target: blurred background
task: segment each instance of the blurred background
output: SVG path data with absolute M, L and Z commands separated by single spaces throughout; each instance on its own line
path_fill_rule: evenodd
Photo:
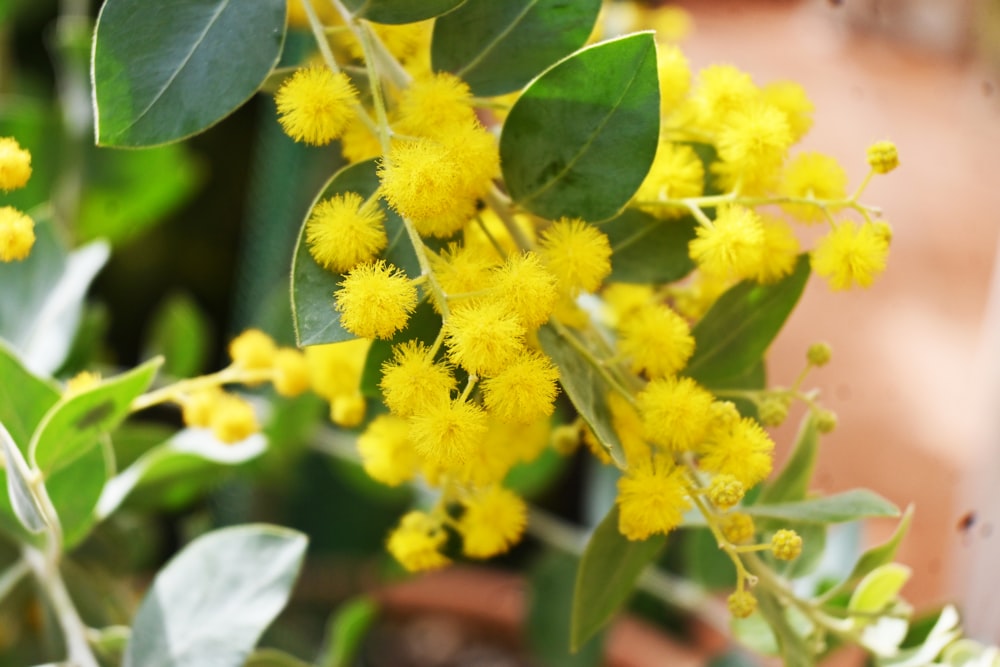
M 959 601 L 971 636 L 1000 641 L 1000 569 L 1000 499 L 1000 286 L 992 286 L 1000 212 L 1000 0 L 694 0 L 672 3 L 689 11 L 694 29 L 680 42 L 694 70 L 712 63 L 731 63 L 749 72 L 758 84 L 787 79 L 801 83 L 816 106 L 814 126 L 800 148 L 833 154 L 857 183 L 866 174 L 865 147 L 879 139 L 892 139 L 900 148 L 901 168 L 871 184 L 863 200 L 880 205 L 895 231 L 888 272 L 869 290 L 832 294 L 821 281 L 812 281 L 799 308 L 770 352 L 772 381 L 791 384 L 810 343 L 822 339 L 834 346 L 834 362 L 811 376 L 841 423 L 823 442 L 816 488 L 828 492 L 868 486 L 917 514 L 897 558 L 915 571 L 904 593 L 918 608 Z M 53 193 L 56 214 L 73 212 L 79 224 L 62 232 L 73 246 L 96 237 L 111 238 L 113 257 L 95 281 L 75 359 L 99 359 L 108 366 L 134 363 L 167 346 L 182 358 L 176 374 L 203 372 L 223 365 L 225 341 L 247 325 L 260 326 L 287 344 L 291 342 L 287 278 L 293 242 L 312 197 L 340 159 L 334 152 L 294 145 L 279 131 L 270 96 L 261 96 L 210 131 L 182 144 L 137 153 L 93 148 L 88 85 L 89 29 L 99 3 L 85 0 L 0 0 L 0 135 L 15 134 L 34 154 L 35 178 L 16 204 L 29 208 Z M 114 556 L 131 564 L 155 561 L 207 525 L 263 518 L 308 531 L 312 538 L 313 564 L 303 588 L 305 609 L 348 597 L 373 581 L 384 565 L 360 557 L 380 550 L 384 535 L 410 499 L 406 491 L 388 491 L 367 481 L 357 468 L 306 449 L 311 433 L 299 431 L 326 408 L 319 403 L 290 408 L 272 434 L 278 447 L 249 471 L 254 482 L 215 478 L 207 500 L 191 494 L 156 503 L 155 538 Z M 556 484 L 538 502 L 572 517 L 579 460 L 552 474 Z M 101 540 L 85 545 L 83 560 L 107 558 L 134 529 L 128 516 Z M 304 610 L 282 642 L 288 646 L 322 631 Z M 887 539 L 895 524 L 872 522 L 862 536 L 867 544 Z M 794 416 L 777 436 L 782 457 L 794 434 Z M 292 35 L 286 47 L 292 58 L 310 43 Z M 518 566 L 528 558 L 516 552 L 506 565 Z M 141 434 L 134 434 L 133 454 L 142 448 Z

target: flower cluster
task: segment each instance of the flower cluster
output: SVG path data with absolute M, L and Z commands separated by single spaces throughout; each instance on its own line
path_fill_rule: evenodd
M 26 214 L 11 206 L 0 206 L 0 262 L 21 261 L 28 256 L 35 240 L 34 221 Z M 0 189 L 5 192 L 25 187 L 32 173 L 30 152 L 26 150 L 12 137 L 0 137 Z

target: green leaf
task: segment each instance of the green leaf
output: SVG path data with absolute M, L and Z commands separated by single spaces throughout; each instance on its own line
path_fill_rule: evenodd
M 635 583 L 646 566 L 654 560 L 666 543 L 666 536 L 656 535 L 644 541 L 629 541 L 618 531 L 618 509 L 616 504 L 595 529 L 583 553 L 577 575 L 573 603 L 570 639 L 571 650 L 576 651 L 600 630 L 625 603 L 632 593 Z
M 392 24 L 406 24 L 436 17 L 446 13 L 461 5 L 466 0 L 421 0 L 417 2 L 410 0 L 344 0 L 344 4 L 354 15 L 377 23 Z
M 827 526 L 819 523 L 798 523 L 786 522 L 780 525 L 774 525 L 775 529 L 783 528 L 795 530 L 803 540 L 802 552 L 797 558 L 789 562 L 772 559 L 772 564 L 785 578 L 790 579 L 806 576 L 814 572 L 821 562 L 826 551 L 827 535 Z
M 133 633 L 126 650 L 123 667 L 188 667 L 192 665 L 243 665 L 263 632 L 286 604 L 306 550 L 307 540 L 303 534 L 281 527 L 256 524 L 215 530 L 194 540 L 159 572 L 140 606 L 133 625 Z
M 177 480 L 183 482 L 198 478 L 207 469 L 214 469 L 221 465 L 237 465 L 257 457 L 266 450 L 265 438 L 258 434 L 235 446 L 222 443 L 202 429 L 186 429 L 178 433 L 168 441 L 152 448 L 106 484 L 100 496 L 96 513 L 99 519 L 104 519 L 117 509 L 130 493 L 137 488 Z
M 802 254 L 792 274 L 772 285 L 759 285 L 751 281 L 744 281 L 724 293 L 692 330 L 696 343 L 695 351 L 684 373 L 710 388 L 722 386 L 733 377 L 741 375 L 758 363 L 778 333 L 801 296 L 810 273 L 808 255 Z
M 145 0 L 107 0 L 98 16 L 92 62 L 97 143 L 101 145 L 125 147 L 151 146 L 179 140 L 207 129 L 246 102 L 257 91 L 279 59 L 285 34 L 285 0 L 260 0 L 250 3 L 227 0 L 175 0 L 163 3 L 150 3 Z
M 848 610 L 860 615 L 875 614 L 884 610 L 897 598 L 902 588 L 912 575 L 912 569 L 907 566 L 897 563 L 889 563 L 876 568 L 867 574 L 858 585 L 852 596 L 848 605 Z
M 685 531 L 682 537 L 682 551 L 685 562 L 685 572 L 693 581 L 709 590 L 717 591 L 733 589 L 737 581 L 735 568 L 732 561 L 726 553 L 720 549 L 717 540 L 708 528 L 693 528 Z
M 244 667 L 313 667 L 310 663 L 305 662 L 289 654 L 279 650 L 271 648 L 255 650 L 244 664 Z
M 67 552 L 86 538 L 97 519 L 94 510 L 114 465 L 113 454 L 109 443 L 105 442 L 100 446 L 91 448 L 84 454 L 65 466 L 55 471 L 46 481 L 46 488 L 63 530 L 64 548 Z
M 382 364 L 392 359 L 392 347 L 409 340 L 418 340 L 429 346 L 433 344 L 442 326 L 441 316 L 435 311 L 429 300 L 425 299 L 418 306 L 411 316 L 406 328 L 394 335 L 391 340 L 377 340 L 373 341 L 367 354 L 361 377 L 360 388 L 363 396 L 381 400 L 381 391 L 379 387 Z
M 8 341 L 25 366 L 36 374 L 49 375 L 59 368 L 70 349 L 81 314 L 83 301 L 92 280 L 108 259 L 109 249 L 106 243 L 96 242 L 80 247 L 67 255 L 50 224 L 44 220 L 38 220 L 35 228 L 36 242 L 29 257 L 20 262 L 0 264 L 0 337 Z
M 142 151 L 116 151 L 92 148 L 89 156 L 76 228 L 80 240 L 102 238 L 115 245 L 120 245 L 135 237 L 174 211 L 194 193 L 200 179 L 200 170 L 184 146 L 172 145 Z
M 607 280 L 611 282 L 658 284 L 677 281 L 689 274 L 695 266 L 688 253 L 688 244 L 695 236 L 696 221 L 690 216 L 678 219 L 659 219 L 640 210 L 629 208 L 616 217 L 597 226 L 608 236 L 612 249 L 612 271 Z
M 364 640 L 377 617 L 379 609 L 377 604 L 373 599 L 366 597 L 359 597 L 342 604 L 330 618 L 327 628 L 326 645 L 319 658 L 317 667 L 350 667 L 357 664 L 357 656 Z
M 865 551 L 856 563 L 849 576 L 833 589 L 824 594 L 824 599 L 831 599 L 855 587 L 864 577 L 877 568 L 892 562 L 900 544 L 908 531 L 913 515 L 914 509 L 911 504 L 906 510 L 892 536 L 883 544 Z
M 527 643 L 535 662 L 550 667 L 595 667 L 602 664 L 604 642 L 602 633 L 584 644 L 579 650 L 570 652 L 571 610 L 574 596 L 575 574 L 579 566 L 579 559 L 564 553 L 550 552 L 544 555 L 530 569 L 528 616 L 524 624 Z
M 594 222 L 605 220 L 617 214 L 633 196 L 652 164 L 659 135 L 659 97 L 654 36 L 649 31 L 589 46 L 562 60 L 537 78 L 514 104 L 504 124 L 500 141 L 501 166 L 511 197 L 519 205 L 545 218 L 575 217 Z
M 761 588 L 755 589 L 754 594 L 757 598 L 759 611 L 773 631 L 786 667 L 813 667 L 816 661 L 804 637 L 799 634 L 788 620 L 784 606 L 768 590 Z
M 305 238 L 305 220 L 299 234 L 293 257 L 291 280 L 291 292 L 293 316 L 297 343 L 302 346 L 338 342 L 356 338 L 340 325 L 339 314 L 334 307 L 334 296 L 344 275 L 327 271 L 316 263 L 309 251 Z M 331 177 L 309 207 L 310 212 L 322 200 L 338 194 L 354 192 L 367 199 L 379 188 L 376 160 L 346 166 Z M 400 217 L 380 201 L 386 216 L 386 231 L 389 243 L 381 257 L 403 270 L 409 276 L 414 278 L 420 275 L 419 264 Z
M 504 479 L 503 486 L 508 489 L 529 500 L 537 498 L 546 491 L 552 488 L 553 483 L 565 472 L 570 463 L 570 458 L 559 454 L 550 447 L 546 447 L 539 456 L 530 461 L 517 463 L 511 469 Z
M 21 452 L 16 445 L 4 425 L 0 422 L 0 452 L 3 456 L 5 462 L 6 480 L 6 490 L 13 512 L 23 527 L 31 533 L 41 532 L 45 527 L 44 513 L 31 489 L 31 481 L 32 473 L 29 469 Z
M 575 335 L 571 330 L 565 329 L 558 331 L 547 324 L 539 329 L 538 336 L 542 349 L 554 362 L 559 369 L 560 383 L 570 400 L 612 458 L 621 466 L 626 464 L 621 442 L 612 424 L 611 414 L 606 398 L 610 388 L 591 363 L 581 354 L 568 337 Z
M 91 448 L 96 446 L 100 436 L 109 432 L 129 415 L 131 402 L 149 387 L 161 363 L 162 359 L 153 359 L 127 372 L 106 380 L 94 387 L 78 394 L 62 398 L 47 414 L 33 436 L 29 450 L 29 458 L 47 477 L 86 453 Z
M 457 9 L 435 21 L 431 52 L 433 70 L 451 72 L 466 81 L 476 96 L 494 96 L 518 90 L 550 65 L 584 45 L 594 26 L 601 6 L 600 0 L 509 0 L 505 2 L 490 0 L 467 0 Z
M 856 489 L 832 495 L 794 502 L 771 504 L 760 504 L 744 507 L 743 511 L 756 518 L 829 524 L 844 522 L 873 517 L 894 517 L 899 515 L 899 510 L 894 504 L 875 493 L 866 489 Z
M 785 466 L 775 479 L 766 484 L 757 500 L 758 504 L 769 504 L 801 500 L 805 499 L 815 466 L 818 450 L 819 436 L 814 411 L 808 411 L 802 422 L 793 451 Z
M 205 366 L 209 353 L 211 324 L 208 318 L 192 299 L 182 294 L 174 294 L 163 301 L 153 317 L 144 353 L 145 357 L 160 355 L 164 357 L 163 372 L 169 376 L 181 378 L 197 375 Z
M 48 99 L 36 99 L 6 94 L 0 109 L 0 136 L 14 137 L 22 147 L 30 152 L 32 157 L 32 174 L 27 184 L 22 188 L 3 194 L 3 205 L 9 205 L 23 211 L 29 211 L 50 199 L 63 159 L 62 148 L 65 144 L 64 132 L 57 106 Z
M 5 425 L 14 441 L 22 452 L 26 452 L 34 431 L 48 410 L 59 400 L 60 392 L 55 385 L 32 374 L 21 362 L 7 345 L 0 341 L 0 421 Z

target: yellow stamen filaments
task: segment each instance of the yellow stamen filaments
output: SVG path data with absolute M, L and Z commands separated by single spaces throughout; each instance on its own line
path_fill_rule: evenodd
M 699 463 L 703 469 L 714 473 L 730 475 L 749 488 L 766 478 L 772 469 L 774 443 L 764 429 L 755 421 L 749 418 L 741 418 L 726 428 L 713 428 L 709 440 L 703 448 Z
M 643 540 L 656 533 L 665 534 L 680 525 L 685 511 L 690 508 L 689 494 L 683 468 L 674 465 L 669 457 L 657 456 L 651 461 L 631 465 L 618 483 L 619 531 L 629 540 Z
M 410 280 L 399 269 L 383 260 L 361 264 L 351 271 L 340 284 L 342 289 L 335 293 L 336 309 L 341 313 L 341 323 L 346 330 L 360 337 L 386 339 L 405 327 L 417 303 L 417 292 Z
M 444 364 L 436 363 L 430 355 L 428 348 L 418 341 L 408 341 L 393 347 L 393 358 L 382 365 L 382 377 L 380 383 L 384 402 L 393 414 L 402 417 L 409 417 L 433 405 L 449 401 L 451 392 L 458 386 L 450 368 Z
M 611 247 L 607 236 L 595 227 L 581 220 L 562 218 L 542 233 L 540 245 L 543 260 L 550 271 L 556 276 L 560 290 L 574 296 L 581 291 L 591 292 L 597 290 L 603 281 L 611 273 Z
M 837 225 L 833 231 L 823 238 L 812 252 L 812 265 L 816 273 L 826 278 L 833 290 L 845 290 L 855 285 L 868 288 L 885 269 L 889 250 L 889 243 L 885 235 L 872 224 L 863 222 L 860 226 L 852 222 L 845 222 Z
M 361 196 L 351 191 L 319 202 L 312 211 L 306 225 L 306 240 L 310 253 L 319 265 L 330 271 L 346 273 L 362 262 L 373 260 L 386 246 L 388 241 L 384 226 L 385 216 L 380 206 L 374 202 L 365 202 Z
M 706 435 L 712 416 L 713 396 L 690 378 L 665 378 L 653 380 L 637 397 L 638 406 L 643 422 L 645 435 L 652 442 L 675 452 L 692 451 Z
M 461 400 L 457 400 L 437 404 L 411 418 L 411 436 L 417 451 L 429 464 L 447 469 L 458 467 L 471 457 L 479 442 L 486 434 L 488 423 L 487 414 L 479 407 Z
M 530 350 L 494 376 L 485 380 L 482 384 L 484 402 L 489 412 L 503 421 L 515 423 L 529 423 L 552 414 L 554 407 L 554 401 L 558 393 L 557 381 L 559 374 L 549 358 Z
M 22 148 L 13 137 L 0 137 L 0 190 L 8 191 L 25 187 L 32 173 L 30 152 Z
M 499 303 L 492 300 L 456 308 L 446 322 L 443 328 L 451 359 L 470 373 L 483 376 L 495 376 L 516 359 L 523 349 L 525 329 L 518 317 L 507 310 Z
M 357 103 L 357 93 L 346 74 L 333 72 L 324 67 L 312 67 L 299 70 L 284 82 L 275 95 L 275 101 L 279 116 L 279 122 L 286 134 L 297 141 L 316 146 L 326 145 L 342 134 L 354 115 L 354 107 Z
M 373 420 L 358 439 L 357 445 L 364 469 L 371 478 L 390 486 L 395 486 L 408 481 L 414 477 L 419 467 L 419 461 L 409 436 L 409 424 L 404 420 L 391 415 L 380 415 Z
M 505 552 L 520 540 L 527 522 L 527 508 L 523 500 L 512 492 L 499 486 L 493 486 L 487 490 L 463 501 L 466 510 L 457 524 L 463 539 L 463 551 L 465 555 L 476 558 L 488 558 Z
M 14 208 L 9 206 L 0 207 L 0 262 L 21 261 L 29 255 L 35 241 L 34 222 L 30 217 Z
M 744 277 L 754 275 L 766 259 L 764 253 L 765 234 L 762 220 L 756 213 L 749 209 L 738 206 L 721 207 L 712 226 L 699 226 L 696 231 L 697 237 L 689 243 L 689 254 L 699 267 L 711 274 L 736 277 Z
M 686 320 L 666 306 L 652 305 L 640 308 L 621 322 L 619 348 L 624 355 L 632 360 L 632 367 L 635 372 L 645 372 L 652 378 L 666 377 L 677 373 L 684 368 L 694 351 L 695 343 Z
M 404 515 L 399 525 L 391 534 L 387 543 L 387 549 L 406 570 L 413 572 L 437 569 L 449 564 L 450 560 L 440 552 L 447 540 L 447 534 L 439 519 L 421 511 L 412 511 Z

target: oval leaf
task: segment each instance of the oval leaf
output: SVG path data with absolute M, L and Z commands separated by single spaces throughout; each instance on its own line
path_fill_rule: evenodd
M 687 246 L 695 236 L 696 221 L 690 216 L 679 219 L 659 219 L 637 209 L 627 209 L 620 215 L 598 226 L 607 235 L 612 248 L 612 271 L 607 280 L 613 282 L 657 284 L 677 281 L 686 276 L 696 267 L 690 258 Z
M 610 409 L 605 398 L 611 389 L 592 365 L 565 337 L 575 335 L 569 331 L 558 332 L 549 325 L 539 328 L 538 337 L 543 351 L 552 358 L 559 370 L 560 383 L 580 415 L 586 422 L 609 455 L 623 468 L 626 464 L 622 444 L 612 424 Z
M 158 574 L 137 613 L 123 663 L 124 667 L 188 667 L 192 665 L 243 665 L 263 632 L 286 604 L 305 553 L 307 539 L 301 533 L 276 526 L 248 525 L 213 531 L 193 541 Z
M 587 47 L 561 61 L 540 76 L 517 100 L 504 124 L 500 142 L 501 163 L 505 181 L 515 202 L 540 216 L 555 219 L 566 215 L 594 222 L 608 219 L 622 209 L 635 193 L 649 169 L 656 151 L 659 129 L 659 96 L 653 33 L 641 33 Z
M 86 538 L 97 519 L 94 511 L 108 478 L 109 470 L 113 470 L 113 453 L 108 442 L 92 448 L 68 465 L 59 469 L 46 480 L 46 488 L 63 530 L 64 549 L 69 550 Z
M 32 490 L 30 481 L 31 473 L 22 455 L 4 425 L 0 422 L 0 449 L 5 463 L 6 481 L 6 489 L 10 504 L 15 515 L 23 527 L 31 533 L 41 532 L 45 527 L 44 515 Z
M 907 566 L 897 563 L 889 563 L 873 570 L 859 583 L 850 600 L 848 607 L 849 611 L 864 614 L 874 614 L 883 610 L 895 600 L 901 590 L 912 574 L 912 570 Z
M 863 553 L 846 579 L 823 595 L 823 599 L 832 599 L 856 586 L 864 577 L 877 568 L 892 562 L 900 544 L 908 531 L 913 516 L 914 506 L 910 505 L 905 512 L 892 536 L 885 543 L 869 549 Z
M 601 0 L 508 0 L 502 3 L 491 0 L 467 0 L 462 6 L 437 20 L 434 29 L 431 54 L 434 70 L 453 72 L 467 82 L 475 95 L 494 96 L 518 90 L 551 64 L 584 45 L 594 26 L 601 6 Z
M 258 0 L 249 3 L 232 0 L 175 0 L 151 3 L 146 0 L 107 0 L 99 14 L 94 44 L 92 69 L 97 143 L 101 145 L 127 147 L 150 146 L 179 140 L 205 130 L 235 110 L 255 93 L 279 59 L 285 34 L 285 0 Z
M 411 23 L 435 17 L 446 13 L 461 5 L 465 0 L 421 0 L 417 2 L 410 0 L 344 0 L 344 4 L 355 16 L 379 23 L 390 24 L 400 24 Z
M 130 371 L 104 381 L 95 387 L 75 395 L 63 398 L 50 410 L 34 434 L 29 450 L 29 460 L 47 476 L 82 456 L 98 444 L 98 438 L 118 425 L 129 415 L 131 402 L 149 387 L 163 359 L 155 358 Z
M 757 364 L 780 330 L 801 296 L 810 273 L 808 255 L 802 254 L 793 273 L 774 285 L 759 285 L 751 281 L 743 281 L 724 293 L 692 330 L 696 343 L 694 353 L 684 373 L 710 388 L 726 387 L 732 378 L 740 376 Z
M 894 517 L 899 515 L 899 510 L 894 504 L 875 493 L 866 489 L 856 489 L 836 494 L 797 502 L 754 505 L 742 508 L 746 513 L 758 519 L 774 519 L 786 521 L 800 521 L 808 523 L 838 523 L 873 517 Z
M 656 535 L 644 541 L 629 541 L 618 531 L 618 509 L 616 504 L 595 529 L 582 555 L 577 575 L 573 601 L 570 638 L 571 650 L 576 651 L 605 625 L 630 597 L 638 578 L 647 565 L 653 561 L 666 543 L 666 536 Z
M 339 313 L 334 309 L 334 296 L 344 275 L 328 271 L 316 263 L 309 251 L 305 238 L 306 222 L 313 208 L 322 200 L 338 194 L 354 192 L 367 200 L 379 187 L 375 159 L 345 167 L 332 176 L 314 200 L 300 230 L 293 256 L 291 279 L 291 294 L 293 317 L 297 342 L 301 346 L 339 342 L 356 338 L 340 325 Z M 388 245 L 380 256 L 401 269 L 409 276 L 416 277 L 420 274 L 419 264 L 400 217 L 380 200 L 380 205 L 385 213 L 385 223 Z

